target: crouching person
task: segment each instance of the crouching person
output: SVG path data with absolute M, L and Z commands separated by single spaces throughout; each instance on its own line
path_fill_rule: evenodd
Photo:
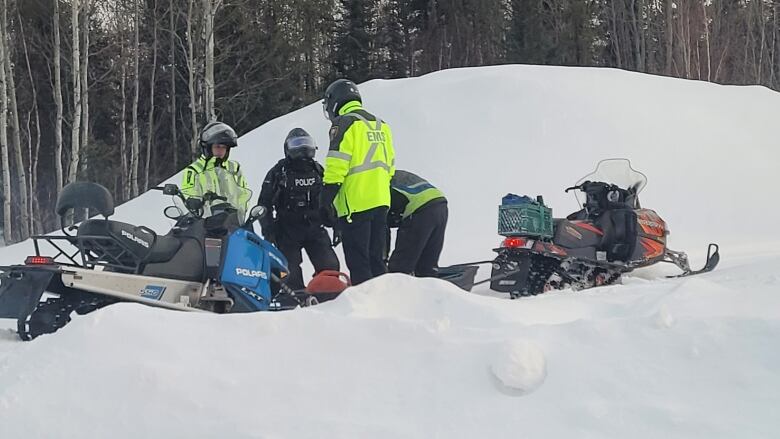
M 389 260 L 388 270 L 422 277 L 431 277 L 435 275 L 443 245 L 448 215 L 447 201 L 443 193 L 426 180 L 408 171 L 397 170 L 391 181 L 391 205 L 388 217 L 388 227 L 398 227 L 395 248 Z

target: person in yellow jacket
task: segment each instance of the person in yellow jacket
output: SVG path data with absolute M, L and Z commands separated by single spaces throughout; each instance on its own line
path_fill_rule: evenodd
M 330 131 L 330 148 L 325 162 L 321 200 L 322 218 L 325 224 L 340 231 L 346 263 L 352 280 L 355 285 L 387 272 L 384 261 L 387 215 L 390 204 L 390 181 L 395 172 L 392 133 L 387 123 L 363 109 L 361 96 L 356 85 L 349 80 L 339 79 L 328 86 L 324 94 L 323 107 L 325 115 L 332 123 Z
M 448 209 L 447 200 L 443 192 L 418 175 L 404 170 L 397 170 L 391 182 L 391 205 L 388 217 L 388 224 L 390 228 L 398 227 L 394 251 L 388 261 L 388 271 L 410 274 L 420 277 L 435 277 L 440 255 L 442 251 L 448 217 Z
M 186 168 L 182 179 L 181 190 L 185 197 L 202 199 L 208 191 L 227 198 L 227 202 L 223 200 L 204 201 L 204 218 L 211 215 L 211 206 L 226 202 L 238 209 L 238 220 L 244 220 L 252 193 L 241 171 L 239 163 L 228 158 L 231 148 L 237 147 L 237 137 L 235 131 L 227 124 L 220 122 L 211 122 L 204 127 L 199 136 L 199 142 L 201 149 L 201 156 Z

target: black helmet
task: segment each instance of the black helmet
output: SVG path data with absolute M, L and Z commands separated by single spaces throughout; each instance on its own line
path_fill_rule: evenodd
M 293 128 L 288 134 L 284 142 L 284 153 L 286 158 L 293 159 L 313 159 L 317 148 L 315 140 L 302 128 Z
M 204 156 L 211 157 L 212 153 L 211 149 L 212 145 L 219 144 L 224 145 L 230 148 L 237 146 L 237 136 L 233 128 L 226 124 L 221 122 L 210 122 L 202 130 L 199 137 L 199 142 Z
M 338 79 L 330 84 L 325 91 L 322 103 L 324 112 L 327 119 L 332 120 L 338 116 L 338 112 L 345 103 L 352 101 L 358 101 L 362 103 L 362 99 L 357 87 L 352 81 L 345 79 Z

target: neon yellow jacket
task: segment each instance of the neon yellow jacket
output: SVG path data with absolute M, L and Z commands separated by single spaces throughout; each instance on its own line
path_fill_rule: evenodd
M 201 198 L 206 192 L 212 192 L 227 198 L 227 202 L 237 208 L 239 219 L 244 220 L 248 207 L 248 203 L 252 195 L 252 191 L 248 187 L 246 180 L 241 172 L 239 163 L 232 160 L 220 160 L 214 157 L 208 158 L 203 155 L 185 169 L 181 186 L 181 190 L 185 197 L 194 197 Z M 204 216 L 210 215 L 210 206 L 206 205 L 204 209 Z M 223 201 L 215 201 L 211 204 L 219 204 Z
M 380 119 L 365 111 L 359 101 L 351 101 L 344 105 L 339 112 L 340 116 L 334 120 L 330 133 L 330 149 L 326 157 L 323 184 L 341 184 L 340 188 L 333 203 L 339 217 L 347 217 L 348 222 L 353 213 L 365 211 L 382 206 L 390 206 L 390 181 L 395 172 L 392 134 L 389 126 Z

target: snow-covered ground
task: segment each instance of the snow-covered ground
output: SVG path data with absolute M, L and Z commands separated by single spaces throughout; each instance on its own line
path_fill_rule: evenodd
M 563 291 L 515 301 L 490 296 L 484 288 L 471 295 L 441 281 L 388 275 L 351 289 L 334 302 L 294 312 L 225 316 L 184 314 L 125 304 L 113 306 L 75 320 L 58 333 L 21 344 L 10 329 L 0 333 L 0 437 L 249 437 L 298 438 L 321 437 L 635 437 L 776 438 L 780 394 L 780 258 L 775 180 L 780 168 L 780 142 L 775 134 L 780 95 L 762 87 L 727 87 L 605 69 L 505 66 L 444 71 L 417 78 L 362 84 L 365 106 L 392 124 L 399 168 L 419 173 L 444 190 L 450 201 L 450 222 L 442 264 L 489 258 L 496 243 L 496 206 L 506 192 L 541 194 L 559 217 L 577 209 L 576 202 L 562 190 L 592 170 L 599 158 L 626 157 L 650 179 L 641 197 L 643 205 L 654 209 L 670 224 L 670 247 L 689 251 L 694 266 L 701 265 L 708 241 L 721 243 L 722 264 L 715 272 L 688 279 L 663 279 L 672 267 L 645 269 L 618 285 L 581 292 Z M 270 122 L 243 137 L 232 156 L 240 160 L 256 193 L 267 170 L 280 157 L 287 130 L 300 125 L 316 136 L 325 157 L 328 126 L 317 103 Z M 165 231 L 170 222 L 157 213 L 170 201 L 154 191 L 118 209 L 117 217 Z M 0 263 L 19 262 L 32 248 L 25 243 L 0 250 Z

